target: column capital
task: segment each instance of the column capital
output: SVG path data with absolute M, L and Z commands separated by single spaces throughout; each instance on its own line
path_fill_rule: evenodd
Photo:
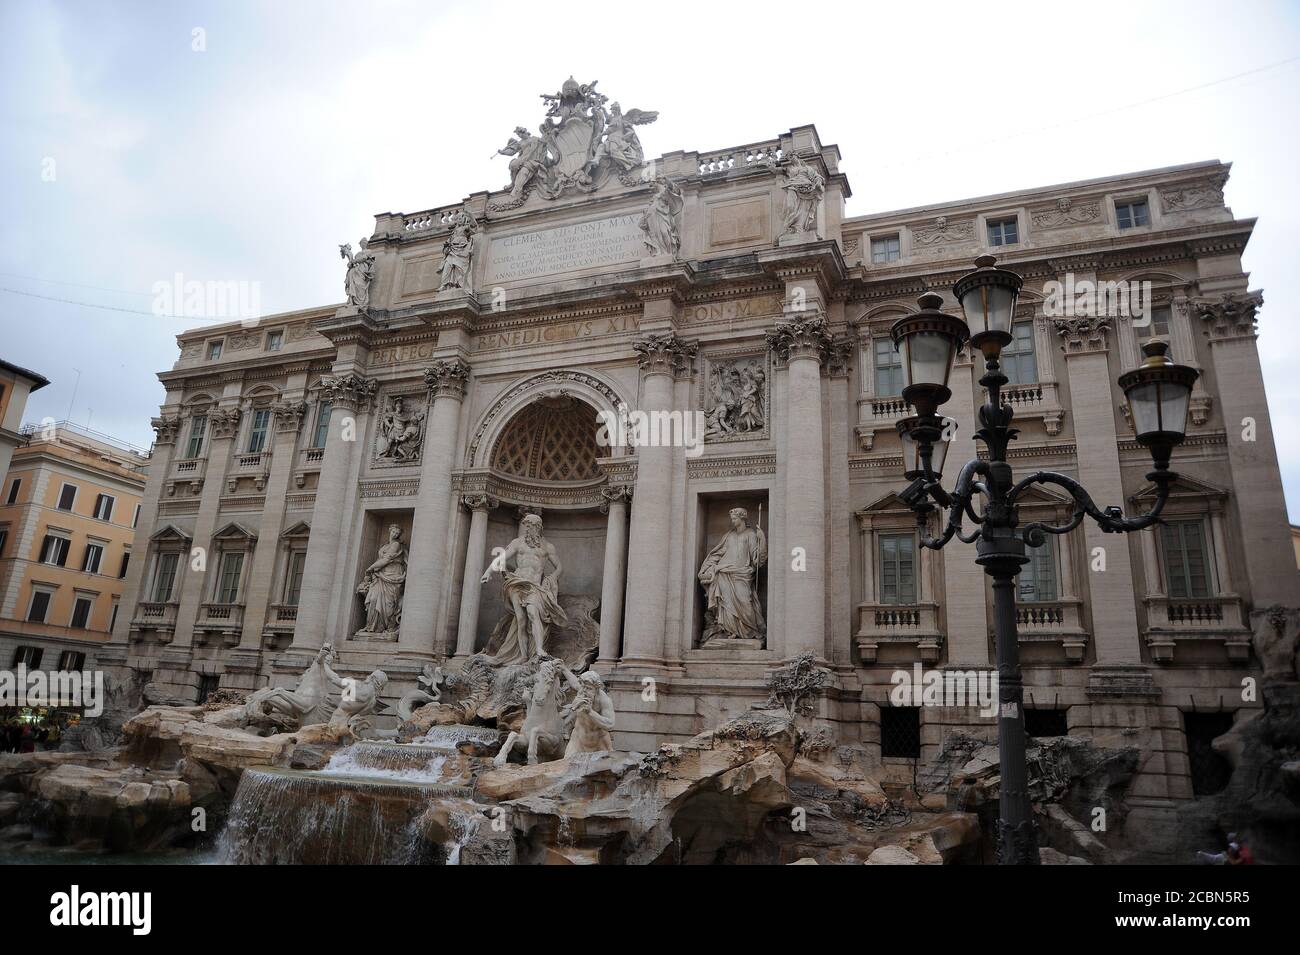
M 159 446 L 175 444 L 182 422 L 181 415 L 161 415 L 151 419 L 151 425 L 156 433 L 155 445 Z
M 632 346 L 638 357 L 638 364 L 643 374 L 662 374 L 677 375 L 690 366 L 698 349 L 698 343 L 685 341 L 677 337 L 675 333 L 670 331 L 665 333 L 653 334 L 633 342 Z
M 210 410 L 208 415 L 212 436 L 217 439 L 226 439 L 233 438 L 238 430 L 239 422 L 242 416 L 242 409 L 237 407 L 220 407 Z
M 321 379 L 321 389 L 333 406 L 355 412 L 361 412 L 368 409 L 377 390 L 378 380 L 353 373 L 340 376 L 326 376 Z
M 606 485 L 600 489 L 602 500 L 599 509 L 602 514 L 609 514 L 611 505 L 617 503 L 626 504 L 631 501 L 633 494 L 633 487 L 629 485 Z
M 284 433 L 297 433 L 300 429 L 307 410 L 306 401 L 281 401 L 270 405 L 275 417 L 277 431 Z
M 460 358 L 453 358 L 435 361 L 424 373 L 424 380 L 431 392 L 434 399 L 445 397 L 460 400 L 464 398 L 471 369 L 469 365 Z
M 773 330 L 767 333 L 766 340 L 768 346 L 780 360 L 786 362 L 803 358 L 810 358 L 820 363 L 826 359 L 831 348 L 832 340 L 825 318 L 819 314 L 809 318 L 778 322 Z
M 1062 339 L 1067 357 L 1073 355 L 1103 352 L 1107 350 L 1106 335 L 1110 328 L 1110 318 L 1102 316 L 1085 316 L 1069 318 L 1057 318 L 1053 320 L 1057 333 Z
M 496 508 L 500 505 L 500 500 L 496 497 L 489 494 L 484 493 L 480 494 L 464 494 L 461 499 L 463 505 L 468 509 L 472 511 L 490 511 Z
M 832 340 L 827 351 L 824 369 L 829 378 L 846 378 L 851 374 L 855 349 L 855 345 L 852 337 L 844 336 Z
M 1257 312 L 1264 302 L 1261 292 L 1236 293 L 1230 292 L 1222 295 L 1217 299 L 1200 299 L 1191 303 L 1196 315 L 1207 326 L 1207 330 L 1212 341 L 1239 338 L 1253 338 L 1256 334 Z

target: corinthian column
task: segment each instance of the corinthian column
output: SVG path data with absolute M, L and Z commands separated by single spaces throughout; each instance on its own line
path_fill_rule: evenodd
M 464 570 L 455 656 L 459 658 L 467 657 L 473 654 L 479 616 L 479 608 L 482 585 L 481 578 L 484 568 L 488 520 L 490 511 L 499 505 L 499 501 L 489 494 L 465 495 L 463 502 L 471 512 L 471 519 Z
M 342 531 L 341 521 L 356 449 L 363 431 L 357 419 L 370 408 L 377 386 L 376 380 L 353 374 L 323 378 L 320 386 L 331 406 L 328 434 L 317 485 L 294 637 L 289 653 L 313 654 L 325 642 L 329 605 L 338 584 L 336 569 Z
M 825 521 L 824 436 L 821 394 L 821 366 L 832 340 L 822 316 L 779 323 L 767 337 L 768 344 L 787 365 L 787 421 L 785 427 L 786 461 L 794 463 L 785 477 L 784 523 L 787 548 L 800 548 L 804 555 L 805 569 L 793 569 L 786 555 L 778 555 L 772 564 L 785 567 L 785 619 L 788 623 L 783 652 L 789 658 L 810 650 L 818 660 L 826 659 L 825 632 L 825 568 L 826 538 Z
M 434 630 L 448 564 L 449 539 L 448 530 L 453 502 L 451 490 L 453 460 L 457 444 L 461 407 L 470 372 L 469 366 L 458 358 L 436 361 L 425 373 L 425 380 L 430 390 L 431 411 L 428 420 L 419 492 L 416 501 L 399 640 L 399 654 L 432 658 L 434 648 Z
M 612 663 L 618 660 L 623 620 L 623 598 L 626 581 L 628 532 L 627 525 L 628 502 L 633 494 L 630 486 L 605 486 L 601 491 L 604 501 L 600 509 L 608 515 L 602 579 L 599 644 L 599 661 Z
M 664 639 L 667 622 L 672 477 L 674 448 L 658 443 L 647 443 L 637 448 L 638 472 L 631 521 L 627 579 L 627 620 L 623 657 L 624 664 L 661 666 L 664 658 Z M 639 410 L 651 415 L 671 410 L 675 372 L 694 350 L 668 331 L 634 342 L 642 377 L 642 406 Z

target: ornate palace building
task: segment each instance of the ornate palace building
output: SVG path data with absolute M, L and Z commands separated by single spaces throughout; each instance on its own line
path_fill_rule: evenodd
M 781 663 L 808 651 L 833 674 L 817 717 L 838 742 L 871 746 L 903 776 L 932 760 L 953 731 L 992 733 L 994 722 L 971 707 L 891 707 L 891 677 L 901 669 L 990 667 L 991 591 L 970 547 L 919 548 L 916 517 L 896 494 L 905 486 L 895 422 L 909 413 L 890 325 L 934 291 L 959 315 L 951 286 L 985 252 L 1025 277 L 1013 342 L 1003 357 L 1020 436 L 1010 451 L 1016 471 L 1054 469 L 1083 481 L 1098 503 L 1140 513 L 1152 496 L 1149 453 L 1135 442 L 1117 375 L 1138 365 L 1142 341 L 1163 337 L 1176 360 L 1201 370 L 1164 525 L 1132 535 L 1103 535 L 1092 522 L 1037 549 L 1019 581 L 1018 618 L 1030 734 L 1075 733 L 1140 745 L 1144 758 L 1130 804 L 1157 821 L 1199 787 L 1206 737 L 1245 706 L 1243 679 L 1260 675 L 1251 640 L 1272 605 L 1298 606 L 1296 571 L 1256 343 L 1260 298 L 1240 265 L 1253 226 L 1223 204 L 1229 166 L 1214 161 L 849 218 L 839 152 L 808 126 L 737 148 L 643 158 L 638 133 L 656 114 L 627 110 L 572 80 L 550 98 L 540 137 L 521 127 L 508 144 L 510 186 L 420 213 L 383 213 L 357 253 L 345 246 L 347 303 L 183 333 L 155 427 L 158 435 L 117 629 L 99 657 L 117 675 L 192 700 L 217 687 L 290 686 L 326 642 L 350 675 L 384 669 L 394 700 L 435 660 L 451 671 L 480 651 L 498 652 L 516 610 L 493 555 L 519 536 L 524 514 L 540 514 L 548 600 L 540 611 L 549 651 L 597 668 L 618 708 L 617 746 L 643 750 L 702 731 L 766 698 L 765 677 Z M 980 372 L 967 350 L 959 356 L 946 413 L 960 424 L 947 453 L 950 474 L 974 455 Z M 1102 281 L 1148 291 L 1140 317 L 1052 297 L 1056 282 L 1073 296 Z M 608 441 L 613 422 L 661 411 L 683 441 Z M 1021 521 L 1068 516 L 1072 502 L 1047 490 L 1021 503 Z

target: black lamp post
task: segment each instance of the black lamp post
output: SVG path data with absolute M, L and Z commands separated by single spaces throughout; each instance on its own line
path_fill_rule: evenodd
M 1038 864 L 1039 856 L 1028 793 L 1023 716 L 1023 688 L 1017 646 L 1015 579 L 1026 562 L 1025 546 L 1042 546 L 1048 534 L 1065 534 L 1090 516 L 1105 532 L 1131 532 L 1156 524 L 1177 475 L 1168 469 L 1172 448 L 1184 440 L 1190 392 L 1199 372 L 1170 362 L 1165 342 L 1153 341 L 1144 345 L 1145 362 L 1117 379 L 1130 404 L 1137 440 L 1150 451 L 1155 469 L 1146 476 L 1159 490 L 1149 514 L 1127 519 L 1119 507 L 1098 508 L 1080 483 L 1062 474 L 1041 470 L 1015 482 L 1007 458 L 1008 443 L 1016 438 L 1012 407 L 1002 404 L 1001 389 L 1008 382 L 999 365 L 1001 349 L 1012 342 L 1011 326 L 1022 279 L 1016 273 L 996 267 L 992 255 L 975 259 L 976 269 L 957 281 L 953 289 L 965 315 L 965 321 L 940 312 L 941 297 L 930 293 L 918 298 L 919 311 L 896 322 L 891 333 L 902 356 L 906 383 L 902 396 L 918 413 L 896 424 L 903 444 L 905 476 L 911 483 L 900 495 L 916 514 L 922 546 L 939 550 L 954 537 L 977 546 L 976 561 L 992 579 L 999 691 L 998 736 L 1001 780 L 998 858 L 1001 864 Z M 950 493 L 943 489 L 940 478 L 948 439 L 955 424 L 938 416 L 938 408 L 950 398 L 949 375 L 957 350 L 968 341 L 986 358 L 986 372 L 979 383 L 988 389 L 988 399 L 979 412 L 980 430 L 974 435 L 989 448 L 989 460 L 972 459 L 963 466 Z M 1074 512 L 1064 524 L 1019 523 L 1016 502 L 1034 484 L 1052 484 L 1064 489 L 1074 500 Z M 937 509 L 948 510 L 947 522 L 937 537 L 929 535 L 929 516 Z M 978 526 L 967 536 L 961 527 L 965 516 Z M 975 508 L 976 494 L 983 497 L 982 509 Z

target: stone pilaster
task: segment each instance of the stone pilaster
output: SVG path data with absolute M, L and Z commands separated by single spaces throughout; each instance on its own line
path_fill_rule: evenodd
M 803 312 L 788 321 L 779 322 L 767 336 L 768 344 L 787 368 L 786 422 L 786 460 L 793 464 L 785 476 L 784 521 L 788 554 L 777 555 L 770 565 L 785 567 L 785 615 L 784 655 L 789 658 L 810 650 L 819 661 L 827 659 L 825 635 L 826 559 L 824 432 L 822 413 L 821 367 L 830 352 L 831 340 L 825 320 L 818 312 Z M 792 569 L 795 547 L 804 554 L 805 569 Z
M 452 469 L 457 443 L 462 403 L 470 373 L 470 367 L 459 358 L 435 361 L 424 375 L 430 391 L 430 407 L 420 484 L 413 521 L 407 580 L 418 583 L 405 591 L 399 641 L 399 654 L 432 658 L 434 651 L 434 631 L 448 563 L 452 494 Z
M 351 373 L 322 379 L 321 385 L 325 398 L 331 402 L 329 429 L 317 484 L 312 521 L 293 642 L 288 653 L 299 655 L 311 655 L 325 643 L 329 607 L 339 583 L 336 574 L 342 529 L 341 523 L 346 496 L 354 490 L 348 486 L 353 461 L 364 432 L 362 422 L 374 399 L 377 383 L 374 379 Z
M 624 664 L 656 666 L 663 665 L 668 599 L 670 524 L 674 448 L 655 444 L 638 447 L 638 473 L 630 526 L 626 603 L 627 609 L 622 660 Z M 641 410 L 649 414 L 672 410 L 675 372 L 695 348 L 677 338 L 671 331 L 652 335 L 634 343 L 641 371 Z
M 463 504 L 472 512 L 463 575 L 460 608 L 455 656 L 462 659 L 473 654 L 478 623 L 482 585 L 481 579 L 484 569 L 489 513 L 501 503 L 494 497 L 486 494 L 464 496 Z
M 612 664 L 618 660 L 623 626 L 623 605 L 626 580 L 628 532 L 628 503 L 632 496 L 632 487 L 612 485 L 602 488 L 603 502 L 600 509 L 608 516 L 606 532 L 601 595 L 599 650 L 599 663 Z

